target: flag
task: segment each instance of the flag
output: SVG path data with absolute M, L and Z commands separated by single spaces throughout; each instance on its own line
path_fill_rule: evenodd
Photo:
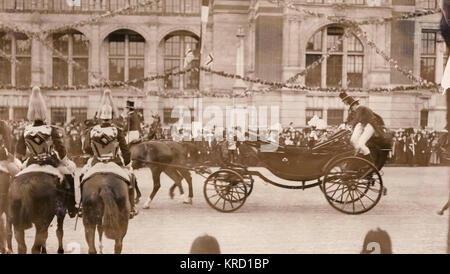
M 185 70 L 187 68 L 194 58 L 194 55 L 192 49 L 188 48 L 187 49 L 185 55 L 184 66 Z
M 205 65 L 207 67 L 211 66 L 212 63 L 214 59 L 213 55 L 210 53 L 207 58 L 207 62 L 206 60 Z
M 202 0 L 201 15 L 201 22 L 206 24 L 208 20 L 209 14 L 209 0 Z

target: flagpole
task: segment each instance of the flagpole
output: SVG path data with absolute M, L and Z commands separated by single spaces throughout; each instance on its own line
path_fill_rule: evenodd
M 209 15 L 209 0 L 202 0 L 201 12 L 200 31 L 200 49 L 198 70 L 199 76 L 199 90 L 201 87 L 201 70 L 202 60 L 203 50 L 205 43 L 203 40 L 203 34 L 206 33 L 207 23 Z

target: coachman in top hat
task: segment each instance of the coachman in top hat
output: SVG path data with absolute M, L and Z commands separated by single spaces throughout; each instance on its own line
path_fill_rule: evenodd
M 134 102 L 129 100 L 128 99 L 126 103 L 127 105 L 127 109 L 126 126 L 125 130 L 127 131 L 126 139 L 127 143 L 140 139 L 142 135 L 142 131 L 141 126 L 142 119 L 141 115 L 137 112 L 135 111 Z
M 358 100 L 356 100 L 345 92 L 341 92 L 339 95 L 343 102 L 349 106 L 349 114 L 347 124 L 351 126 L 353 130 L 351 138 L 351 142 L 355 149 L 357 154 L 358 152 L 361 157 L 372 162 L 373 162 L 370 149 L 367 147 L 367 143 L 372 136 L 376 135 L 383 138 L 385 134 L 385 128 L 383 119 L 379 115 L 375 113 L 369 108 L 365 106 L 360 105 Z

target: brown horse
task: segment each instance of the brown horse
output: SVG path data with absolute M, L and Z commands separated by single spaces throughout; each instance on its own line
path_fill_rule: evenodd
M 161 185 L 160 182 L 160 176 L 162 172 L 166 173 L 174 182 L 170 189 L 169 195 L 172 199 L 174 196 L 174 189 L 178 187 L 182 196 L 184 193 L 183 188 L 181 183 L 184 178 L 187 182 L 189 187 L 189 192 L 188 197 L 185 198 L 184 203 L 188 204 L 192 204 L 193 193 L 192 184 L 192 177 L 188 169 L 187 149 L 180 143 L 173 141 L 163 140 L 165 141 L 148 141 L 136 144 L 130 147 L 131 156 L 133 169 L 149 167 L 152 173 L 153 183 L 153 190 L 149 197 L 144 204 L 144 208 L 148 209 L 152 200 L 153 200 Z
M 0 171 L 0 254 L 10 253 L 12 250 L 12 229 L 9 216 L 8 207 L 8 193 L 10 185 L 11 178 L 9 174 Z
M 34 223 L 36 230 L 35 241 L 32 250 L 32 254 L 41 253 L 47 253 L 46 248 L 46 241 L 48 237 L 48 229 L 55 216 L 57 217 L 57 230 L 56 232 L 59 244 L 58 253 L 64 253 L 63 244 L 62 242 L 64 233 L 63 228 L 63 223 L 67 209 L 65 203 L 66 191 L 57 176 L 41 172 L 31 172 L 16 177 L 11 184 L 8 197 L 12 223 L 16 240 L 18 245 L 18 253 L 22 254 L 26 253 L 25 230 L 30 229 Z
M 124 180 L 114 174 L 108 173 L 98 173 L 85 180 L 82 187 L 83 219 L 86 240 L 89 247 L 89 254 L 96 254 L 95 241 L 95 231 L 98 229 L 100 245 L 100 253 L 103 252 L 102 236 L 104 231 L 106 237 L 115 241 L 115 254 L 119 254 L 122 252 L 123 240 L 127 232 L 130 212 L 130 207 L 128 185 Z

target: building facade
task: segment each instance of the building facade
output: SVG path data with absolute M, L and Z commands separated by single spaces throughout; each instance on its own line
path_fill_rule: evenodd
M 202 32 L 202 55 L 200 59 L 200 0 L 162 0 L 126 13 L 74 28 L 58 28 L 62 31 L 47 33 L 43 31 L 60 27 L 145 1 L 141 0 L 79 0 L 80 6 L 69 5 L 67 0 L 0 0 L 0 23 L 18 26 L 16 31 L 0 30 L 0 119 L 25 119 L 31 85 L 52 88 L 43 88 L 49 107 L 49 116 L 54 123 L 64 123 L 72 119 L 83 120 L 93 116 L 98 107 L 102 90 L 87 88 L 104 80 L 127 81 L 184 69 L 185 52 L 190 48 L 196 56 L 193 63 L 204 62 L 210 52 L 214 55 L 211 69 L 273 81 L 285 81 L 326 54 L 331 56 L 304 76 L 298 78 L 297 83 L 322 90 L 329 88 L 356 88 L 362 90 L 350 93 L 380 114 L 390 128 L 421 127 L 444 129 L 446 122 L 446 102 L 442 95 L 426 90 L 383 92 L 367 92 L 372 89 L 414 84 L 391 66 L 367 43 L 351 33 L 342 38 L 346 26 L 335 24 L 329 18 L 313 16 L 276 5 L 265 0 L 212 0 L 207 26 Z M 448 54 L 439 32 L 440 13 L 382 24 L 360 26 L 375 44 L 413 74 L 429 81 L 440 83 Z M 257 90 L 262 86 L 241 82 L 209 73 L 192 71 L 184 75 L 133 84 L 134 87 L 112 88 L 113 96 L 119 108 L 124 108 L 126 99 L 133 99 L 147 121 L 151 121 L 151 115 L 159 113 L 166 125 L 176 121 L 170 115 L 172 109 L 181 104 L 194 111 L 200 99 L 190 96 L 175 97 L 170 94 L 186 94 L 199 89 L 215 95 L 245 88 Z M 346 117 L 346 110 L 335 92 L 303 90 L 273 89 L 263 93 L 254 92 L 252 96 L 235 98 L 204 96 L 201 101 L 203 108 L 213 105 L 223 109 L 229 106 L 236 106 L 244 109 L 248 106 L 279 106 L 281 124 L 293 123 L 302 128 L 313 115 L 318 115 L 330 125 L 341 123 Z M 438 7 L 438 0 L 383 0 L 366 2 L 366 0 L 296 0 L 296 7 L 326 14 L 334 18 L 349 18 L 357 20 L 392 16 L 421 9 L 434 9 Z M 30 37 L 21 30 L 41 32 L 40 37 Z M 338 41 L 342 41 L 335 50 L 331 50 Z

